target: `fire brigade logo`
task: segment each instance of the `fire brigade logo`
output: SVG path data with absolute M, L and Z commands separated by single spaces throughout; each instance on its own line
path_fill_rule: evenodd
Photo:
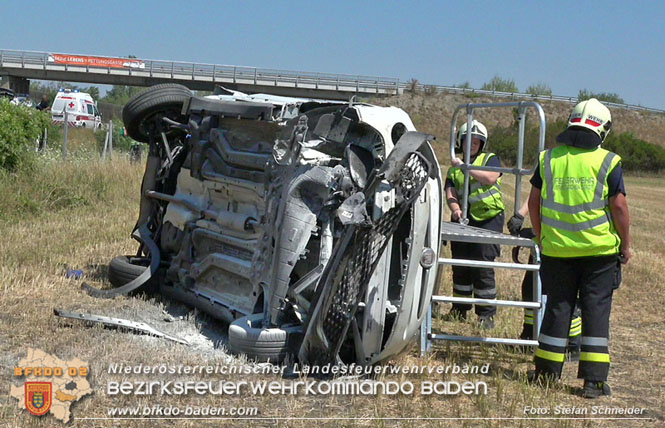
M 71 405 L 93 392 L 89 383 L 86 379 L 89 371 L 88 363 L 77 358 L 67 361 L 46 353 L 41 350 L 29 348 L 26 357 L 20 360 L 13 370 L 14 378 L 23 382 L 21 386 L 10 384 L 10 395 L 18 400 L 17 409 L 27 409 L 31 415 L 41 416 L 51 414 L 55 418 L 65 423 L 71 419 Z
M 25 405 L 28 411 L 34 415 L 39 416 L 46 414 L 51 407 L 52 401 L 52 382 L 25 382 Z

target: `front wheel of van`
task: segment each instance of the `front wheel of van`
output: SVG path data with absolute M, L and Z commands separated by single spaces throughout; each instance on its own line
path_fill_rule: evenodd
M 245 354 L 249 360 L 253 360 L 259 362 L 266 362 L 277 363 L 282 362 L 291 351 L 289 345 L 296 335 L 302 332 L 301 326 L 283 327 L 285 328 L 273 327 L 266 328 L 262 327 L 263 313 L 257 313 L 240 318 L 234 321 L 229 327 L 229 350 L 234 353 L 239 354 Z
M 178 129 L 159 129 L 159 121 L 163 116 L 180 123 L 186 119 L 182 113 L 183 103 L 192 96 L 191 91 L 185 86 L 177 84 L 161 84 L 153 86 L 147 90 L 136 95 L 130 99 L 123 109 L 122 115 L 127 135 L 134 140 L 145 143 L 150 142 L 151 136 L 158 139 L 160 131 L 164 131 L 167 136 L 171 133 L 182 132 Z

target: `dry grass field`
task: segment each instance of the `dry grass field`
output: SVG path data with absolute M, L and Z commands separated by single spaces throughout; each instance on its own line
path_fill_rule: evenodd
M 102 163 L 90 160 L 54 161 L 41 165 L 33 174 L 1 175 L 4 185 L 0 192 L 0 391 L 0 425 L 10 427 L 50 427 L 59 424 L 52 416 L 37 418 L 16 407 L 16 400 L 8 396 L 10 384 L 20 385 L 21 381 L 13 377 L 12 369 L 26 353 L 28 347 L 41 349 L 66 361 L 77 357 L 90 363 L 89 380 L 95 392 L 72 405 L 72 426 L 123 427 L 171 426 L 176 427 L 211 426 L 413 426 L 618 427 L 653 426 L 665 424 L 665 343 L 663 339 L 665 295 L 661 281 L 665 275 L 665 190 L 662 177 L 627 178 L 626 183 L 632 219 L 633 259 L 624 269 L 624 282 L 615 295 L 611 327 L 612 366 L 609 379 L 614 396 L 588 401 L 573 394 L 582 384 L 576 377 L 576 363 L 567 363 L 562 383 L 546 389 L 526 384 L 524 374 L 531 366 L 531 356 L 501 347 L 439 343 L 427 358 L 421 358 L 416 348 L 391 363 L 396 366 L 464 364 L 489 364 L 491 369 L 488 375 L 381 375 L 380 380 L 409 381 L 417 385 L 423 381 L 487 381 L 488 395 L 334 396 L 273 395 L 203 396 L 108 396 L 106 386 L 109 381 L 132 380 L 167 380 L 168 375 L 121 375 L 108 373 L 109 364 L 230 365 L 247 363 L 225 352 L 225 326 L 171 301 L 148 297 L 126 297 L 109 300 L 95 299 L 80 291 L 81 281 L 65 278 L 66 268 L 83 269 L 86 281 L 98 286 L 108 286 L 106 264 L 115 255 L 132 253 L 137 247 L 128 235 L 136 219 L 142 168 L 117 155 L 112 162 Z M 88 419 L 107 418 L 109 407 L 151 406 L 155 404 L 180 406 L 197 405 L 252 407 L 258 409 L 257 419 L 214 420 Z M 141 320 L 192 341 L 189 347 L 156 338 L 55 318 L 53 307 Z M 553 414 L 556 406 L 589 410 L 594 406 L 646 408 L 646 420 L 620 419 L 609 420 L 565 419 Z M 520 333 L 522 315 L 520 310 L 500 309 L 494 334 L 509 337 Z M 511 271 L 498 271 L 499 299 L 518 299 L 521 275 Z M 177 380 L 281 380 L 275 375 L 180 375 Z M 462 325 L 435 320 L 436 329 L 452 332 L 479 333 L 478 327 L 472 320 Z M 550 408 L 550 415 L 526 415 L 525 406 Z M 511 179 L 503 180 L 507 203 L 511 208 Z M 451 292 L 450 272 L 445 273 L 441 289 Z M 502 260 L 508 261 L 509 251 L 503 250 Z

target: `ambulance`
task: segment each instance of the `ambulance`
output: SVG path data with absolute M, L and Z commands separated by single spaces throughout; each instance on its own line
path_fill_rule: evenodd
M 65 110 L 67 115 L 68 126 L 89 128 L 95 130 L 99 129 L 102 124 L 101 119 L 101 115 L 98 110 L 96 103 L 93 99 L 90 94 L 77 91 L 79 90 L 60 89 L 55 98 L 51 108 L 52 120 L 54 124 L 61 125 L 65 122 Z

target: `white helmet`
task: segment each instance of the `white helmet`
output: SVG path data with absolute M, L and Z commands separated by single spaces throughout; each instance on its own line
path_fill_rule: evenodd
M 581 127 L 591 130 L 599 136 L 602 142 L 610 131 L 612 125 L 611 116 L 609 109 L 595 98 L 578 103 L 574 108 L 568 120 L 568 127 Z
M 487 142 L 488 134 L 486 127 L 483 124 L 476 120 L 473 120 L 471 129 L 472 133 L 472 137 L 476 136 L 480 138 L 482 142 L 479 152 L 482 151 Z M 464 148 L 465 140 L 467 132 L 467 127 L 468 123 L 464 122 L 461 126 L 457 134 L 457 142 L 458 148 Z

